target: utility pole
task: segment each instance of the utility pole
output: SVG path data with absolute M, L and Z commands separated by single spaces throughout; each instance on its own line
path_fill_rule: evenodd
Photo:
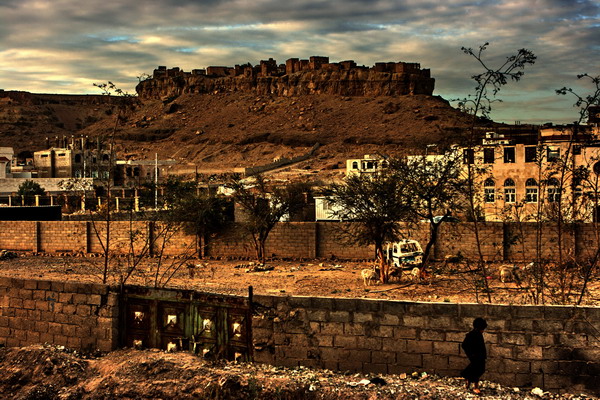
M 156 152 L 155 155 L 155 172 L 154 170 L 155 178 L 155 191 L 154 195 L 155 199 L 155 210 L 158 210 L 158 157 Z

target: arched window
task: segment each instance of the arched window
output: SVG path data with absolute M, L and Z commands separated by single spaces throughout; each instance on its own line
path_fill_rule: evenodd
M 109 156 L 108 154 L 104 154 L 102 157 L 102 161 L 107 162 L 109 161 Z
M 493 179 L 489 178 L 484 181 L 484 201 L 487 203 L 494 203 L 495 201 L 495 183 Z
M 537 182 L 534 178 L 530 178 L 526 180 L 525 188 L 526 192 L 525 197 L 525 201 L 529 203 L 536 203 L 538 200 L 538 186 Z
M 359 162 L 356 161 L 352 162 L 352 169 L 358 169 L 358 163 Z
M 505 203 L 515 203 L 516 201 L 516 189 L 514 180 L 510 178 L 509 178 L 505 180 L 504 185 L 504 193 Z
M 548 202 L 553 203 L 561 202 L 560 201 L 560 196 L 559 181 L 555 178 L 550 178 L 548 181 L 547 191 L 548 195 Z

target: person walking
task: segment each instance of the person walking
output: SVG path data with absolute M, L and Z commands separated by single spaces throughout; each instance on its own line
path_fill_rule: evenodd
M 468 390 L 472 382 L 474 385 L 473 393 L 480 394 L 479 384 L 479 380 L 485 371 L 485 363 L 487 356 L 483 333 L 487 326 L 487 322 L 482 318 L 476 318 L 473 322 L 473 330 L 466 334 L 461 346 L 469 360 L 470 364 L 461 372 L 461 376 L 466 379 L 466 386 Z

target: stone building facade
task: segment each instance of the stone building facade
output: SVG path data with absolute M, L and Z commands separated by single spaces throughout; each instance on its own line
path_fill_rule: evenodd
M 508 136 L 489 131 L 479 147 L 472 149 L 463 149 L 464 162 L 476 165 L 477 174 L 476 183 L 480 189 L 478 199 L 486 221 L 518 221 L 553 220 L 560 207 L 564 220 L 587 222 L 597 221 L 598 209 L 598 196 L 600 189 L 600 130 L 594 126 L 549 126 L 540 128 L 536 135 Z

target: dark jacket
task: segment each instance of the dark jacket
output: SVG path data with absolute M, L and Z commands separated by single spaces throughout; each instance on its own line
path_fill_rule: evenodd
M 482 332 L 478 330 L 471 330 L 466 336 L 462 343 L 462 348 L 470 361 L 482 361 L 486 359 L 487 355 L 486 348 Z

